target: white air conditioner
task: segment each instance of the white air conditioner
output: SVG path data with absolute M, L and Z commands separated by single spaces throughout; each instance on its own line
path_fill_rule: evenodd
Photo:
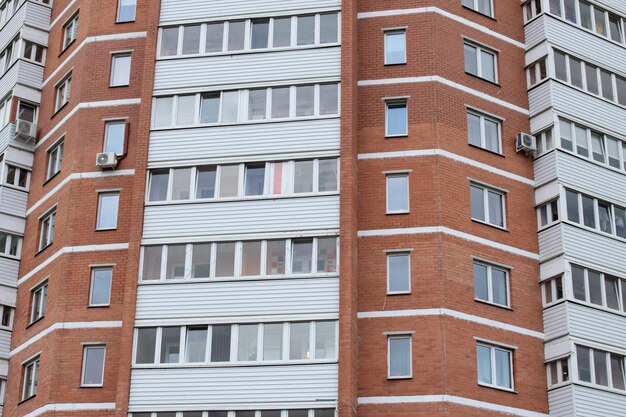
M 107 152 L 105 153 L 98 153 L 97 156 L 96 161 L 96 165 L 101 168 L 115 168 L 117 164 L 117 157 L 115 153 L 113 152 Z
M 32 122 L 24 120 L 17 119 L 15 125 L 15 134 L 14 132 L 15 137 L 22 140 L 26 142 L 34 142 L 36 138 L 37 128 L 36 124 Z
M 517 152 L 524 151 L 528 154 L 536 151 L 537 148 L 536 143 L 536 138 L 530 134 L 524 133 L 518 133 L 517 138 L 516 148 Z

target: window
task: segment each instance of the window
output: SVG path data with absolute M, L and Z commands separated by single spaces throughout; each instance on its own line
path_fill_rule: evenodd
M 384 34 L 385 58 L 385 65 L 405 64 L 407 60 L 406 55 L 406 30 L 399 30 L 397 31 L 386 31 Z
M 179 27 L 171 27 L 167 28 L 163 28 L 161 31 L 160 46 L 160 56 L 164 57 L 176 55 L 178 51 L 178 41 Z
M 155 350 L 157 335 L 157 328 L 138 328 L 136 334 L 136 343 L 135 364 L 148 364 L 155 363 Z
M 554 148 L 553 128 L 551 127 L 535 135 L 537 146 L 536 157 L 537 157 L 549 151 Z
M 626 390 L 625 371 L 625 357 L 622 355 L 577 345 L 576 351 L 578 370 L 578 380 L 584 382 L 619 390 Z
M 63 27 L 63 41 L 62 50 L 65 50 L 75 40 L 77 36 L 78 26 L 78 14 L 76 14 L 65 23 Z
M 117 22 L 119 23 L 130 22 L 135 21 L 136 9 L 136 0 L 119 0 L 117 16 Z
M 297 16 L 297 46 L 307 45 L 311 45 L 315 43 L 315 15 L 308 16 Z
M 180 355 L 180 341 L 181 327 L 165 327 L 161 329 L 160 363 L 166 364 L 169 363 L 179 363 Z
M 48 286 L 48 282 L 46 281 L 40 284 L 31 291 L 31 318 L 30 322 L 33 323 L 38 320 L 44 317 L 45 313 L 47 294 Z
M 117 225 L 119 202 L 119 193 L 117 192 L 111 193 L 107 192 L 98 194 L 98 212 L 96 230 L 109 230 L 116 229 Z
M 104 372 L 105 358 L 106 350 L 105 346 L 85 346 L 83 350 L 83 364 L 81 386 L 86 387 L 99 387 L 103 386 Z
M 40 223 L 39 227 L 40 231 L 39 246 L 40 251 L 52 244 L 54 236 L 55 223 L 56 215 L 56 210 L 54 209 L 50 212 L 49 212 L 40 219 Z
M 626 313 L 626 279 L 621 278 L 583 267 L 577 265 L 571 264 L 571 273 L 572 285 L 575 299 L 602 307 Z
M 65 77 L 55 88 L 55 111 L 58 111 L 62 107 L 69 102 L 70 97 L 71 81 L 71 73 Z
M 5 174 L 4 183 L 19 188 L 26 190 L 28 189 L 30 180 L 30 176 L 31 174 L 29 170 L 6 163 L 4 169 L 5 167 Z
M 509 390 L 513 390 L 513 382 L 512 351 L 502 347 L 478 343 L 477 350 L 478 383 L 489 387 Z
M 566 20 L 583 28 L 620 44 L 624 42 L 622 23 L 623 19 L 619 16 L 607 11 L 596 5 L 583 0 L 550 0 L 550 13 L 560 17 L 565 17 Z M 580 16 L 580 21 L 578 21 L 576 14 L 577 8 Z M 565 16 L 562 15 L 564 10 Z
M 597 131 L 561 118 L 559 123 L 560 129 L 560 143 L 562 148 L 599 163 L 617 169 L 626 169 L 626 162 L 624 158 L 625 153 L 622 149 L 626 150 L 626 143 L 615 138 Z
M 497 153 L 501 154 L 501 134 L 500 121 L 492 117 L 484 115 L 480 113 L 468 110 L 467 116 L 468 140 L 470 145 L 478 147 Z
M 21 237 L 0 231 L 0 254 L 4 255 L 8 255 L 14 257 L 19 257 L 21 253 L 22 239 Z
M 504 194 L 500 191 L 476 184 L 470 184 L 471 210 L 471 219 L 486 223 L 498 227 L 505 228 L 505 222 L 504 215 L 505 211 L 504 202 Z
M 569 369 L 569 357 L 565 357 L 567 358 L 563 358 L 548 362 L 546 365 L 548 378 L 548 387 L 550 387 L 568 382 L 570 380 Z
M 475 299 L 500 306 L 506 307 L 510 307 L 509 294 L 509 270 L 501 267 L 478 261 L 474 261 L 474 279 Z
M 539 83 L 543 80 L 547 78 L 547 63 L 546 65 L 547 58 L 543 57 L 527 67 L 526 71 L 528 87 L 530 88 Z
M 408 135 L 408 123 L 407 100 L 394 100 L 386 102 L 386 119 L 385 128 L 386 126 L 385 135 L 387 137 L 399 137 Z
M 109 152 L 114 153 L 119 156 L 123 155 L 125 152 L 125 147 L 127 127 L 127 122 L 123 121 L 109 121 L 105 123 L 104 152 Z
M 496 52 L 495 52 L 484 47 L 464 42 L 465 71 L 470 74 L 477 76 L 493 83 L 497 83 L 497 71 Z
M 22 55 L 24 59 L 36 62 L 42 64 L 44 63 L 45 57 L 46 48 L 38 44 L 29 41 L 22 38 L 23 47 L 23 51 Z
M 542 282 L 542 290 L 543 296 L 544 306 L 551 304 L 564 299 L 564 295 L 563 282 L 562 276 L 558 276 L 546 280 Z
M 410 253 L 387 253 L 387 294 L 406 294 L 410 293 Z
M 9 123 L 10 119 L 11 106 L 12 96 L 9 96 L 8 98 L 3 101 L 0 101 L 0 128 L 5 126 Z
M 558 200 L 554 200 L 547 203 L 542 204 L 537 208 L 538 220 L 538 224 L 540 229 L 548 226 L 553 224 L 559 220 Z
M 621 207 L 605 201 L 570 190 L 566 190 L 566 199 L 568 216 L 568 220 L 602 232 L 626 239 L 626 208 Z
M 111 75 L 110 86 L 114 87 L 121 86 L 129 86 L 131 63 L 131 54 L 116 54 L 112 56 L 111 71 Z
M 478 12 L 487 16 L 493 17 L 492 7 L 491 0 L 462 0 L 462 5 L 468 8 Z
M 22 396 L 22 400 L 28 399 L 36 395 L 37 391 L 38 378 L 39 374 L 40 359 L 41 358 L 37 357 L 27 362 L 23 365 L 23 379 Z
M 412 350 L 411 345 L 412 337 L 409 335 L 405 335 L 401 336 L 388 336 L 388 379 L 403 379 L 412 377 Z
M 6 305 L 0 305 L 0 313 L 1 321 L 0 325 L 3 327 L 10 329 L 13 327 L 14 310 L 16 310 L 14 308 Z M 2 403 L 1 399 L 0 401 L 0 405 Z
M 386 195 L 387 193 L 386 202 L 386 210 L 387 214 L 400 214 L 409 212 L 409 179 L 408 174 L 386 175 Z
M 108 306 L 110 303 L 110 296 L 113 271 L 113 267 L 98 267 L 96 268 L 92 268 L 91 275 L 91 284 L 89 302 L 89 306 Z

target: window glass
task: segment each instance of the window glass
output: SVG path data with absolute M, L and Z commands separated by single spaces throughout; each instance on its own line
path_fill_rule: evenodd
M 313 192 L 313 161 L 295 161 L 294 170 L 294 193 L 302 193 Z
M 236 243 L 217 243 L 216 262 L 216 277 L 234 277 L 234 264 Z
M 119 0 L 119 6 L 118 11 L 117 22 L 130 22 L 135 20 L 136 8 L 136 0 Z
M 267 101 L 266 97 L 267 89 L 257 89 L 253 90 L 249 90 L 248 113 L 248 120 L 261 120 L 266 118 L 266 105 Z
M 278 323 L 276 324 L 264 324 L 263 353 L 263 360 L 282 360 L 283 331 L 283 323 Z
M 395 32 L 385 33 L 385 64 L 389 65 L 406 63 L 406 35 L 405 30 L 401 32 Z
M 105 347 L 102 346 L 85 347 L 84 350 L 83 376 L 82 381 L 82 385 L 102 385 L 103 381 L 104 373 Z
M 251 22 L 252 27 L 251 30 L 251 49 L 262 49 L 268 47 L 269 31 L 269 19 L 256 19 Z
M 236 22 L 229 22 L 228 31 L 228 50 L 233 51 L 244 50 L 245 30 L 245 21 L 238 21 Z
M 214 52 L 221 52 L 223 49 L 224 25 L 223 23 L 210 23 L 206 25 L 206 39 L 205 50 L 207 53 Z
M 571 56 L 569 56 L 570 80 L 573 85 L 583 89 L 582 76 L 581 61 Z
M 613 93 L 613 86 L 611 74 L 607 71 L 600 69 L 600 76 L 602 92 L 602 96 L 610 101 L 614 100 Z
M 587 130 L 577 125 L 575 125 L 576 150 L 578 154 L 588 157 L 589 155 L 587 139 Z
M 512 388 L 511 373 L 511 352 L 499 349 L 495 349 L 495 358 L 496 380 L 496 385 L 500 387 Z
M 616 83 L 618 100 L 619 104 L 626 106 L 626 78 L 621 77 L 616 75 Z
M 296 89 L 296 116 L 301 117 L 306 116 L 310 116 L 314 115 L 314 86 L 297 86 Z
M 568 220 L 578 223 L 580 223 L 580 219 L 578 199 L 578 194 L 572 191 L 566 190 L 566 200 L 567 206 Z
M 386 180 L 387 182 L 387 213 L 409 212 L 408 180 L 409 182 L 408 175 L 399 175 L 397 176 L 387 176 Z
M 499 125 L 497 122 L 484 118 L 485 142 L 485 148 L 493 152 L 499 153 L 500 151 L 499 129 Z
M 590 302 L 598 305 L 602 305 L 602 277 L 600 273 L 591 270 L 587 270 L 587 275 L 589 286 L 589 300 Z
M 410 292 L 410 255 L 406 253 L 400 253 L 398 254 L 391 254 L 387 255 L 388 279 L 388 292 L 392 293 L 397 292 Z
M 490 81 L 495 82 L 496 78 L 495 55 L 493 54 L 482 50 L 480 51 L 481 67 L 481 72 L 480 76 Z
M 320 14 L 320 43 L 324 44 L 327 43 L 334 43 L 338 41 L 338 13 L 329 13 L 325 14 Z
M 474 263 L 474 283 L 475 297 L 481 300 L 489 301 L 488 282 L 488 266 L 478 263 Z
M 485 211 L 484 190 L 480 188 L 475 186 L 470 186 L 471 208 L 471 217 L 478 220 L 485 221 Z
M 138 364 L 147 364 L 154 363 L 155 361 L 156 332 L 157 328 L 139 328 L 137 331 L 137 338 L 136 357 L 135 362 Z
M 258 331 L 258 325 L 254 324 L 249 325 L 239 325 L 238 350 L 238 361 L 257 361 Z
M 275 18 L 273 22 L 274 23 L 273 32 L 273 47 L 286 47 L 290 46 L 291 42 L 291 17 L 284 18 Z
M 487 347 L 488 346 L 477 345 L 477 353 L 478 375 L 478 381 L 487 384 L 492 385 L 492 377 L 491 348 Z
M 125 134 L 126 124 L 124 121 L 119 121 L 115 122 L 107 122 L 105 125 L 105 133 L 104 152 L 112 152 L 118 155 L 122 155 L 124 151 Z
M 178 97 L 177 109 L 176 124 L 179 125 L 189 125 L 194 124 L 195 120 L 196 104 L 196 95 L 183 95 Z
M 391 102 L 386 105 L 387 114 L 386 121 L 386 136 L 404 136 L 408 134 L 408 123 L 407 102 L 401 102 L 391 103 Z
M 388 351 L 389 359 L 389 368 L 388 373 L 389 377 L 411 377 L 411 337 L 393 337 L 388 339 L 389 353 Z
M 172 179 L 172 193 L 171 200 L 188 200 L 190 197 L 191 183 L 190 185 L 191 175 L 191 168 L 179 168 L 173 170 Z
M 107 229 L 113 229 L 117 227 L 119 199 L 119 193 L 104 193 L 99 195 L 99 202 L 98 215 L 97 228 L 98 230 Z
M 161 348 L 160 363 L 179 363 L 180 343 L 180 327 L 162 327 Z
M 169 170 L 165 169 L 161 170 L 155 170 L 151 171 L 150 188 L 149 197 L 149 201 L 162 201 L 166 200 L 167 196 L 167 192 L 169 177 Z
M 246 164 L 245 169 L 245 196 L 258 196 L 264 194 L 265 174 L 265 163 L 255 163 L 253 164 Z
M 565 19 L 573 23 L 577 23 L 576 12 L 576 1 L 574 0 L 564 0 L 565 14 Z
M 568 150 L 573 151 L 572 127 L 571 123 L 561 119 L 560 122 L 561 145 L 564 149 Z
M 215 198 L 216 171 L 216 167 L 212 166 L 206 166 L 204 167 L 199 167 L 197 170 L 197 179 L 196 198 Z
M 595 221 L 594 200 L 591 198 L 584 195 L 582 197 L 582 205 L 583 217 L 584 225 L 595 229 Z
M 323 159 L 319 161 L 319 177 L 318 184 L 319 192 L 326 192 L 337 191 L 338 187 L 337 186 L 338 179 L 337 175 L 338 161 L 337 159 Z
M 242 267 L 241 276 L 260 276 L 261 260 L 261 241 L 250 241 L 248 242 L 243 242 L 242 261 Z
M 561 4 L 560 0 L 549 0 L 550 13 L 554 14 L 558 16 L 561 16 Z
M 200 33 L 201 25 L 184 25 L 183 37 L 182 54 L 195 54 L 199 53 L 200 39 Z
M 206 357 L 207 335 L 207 326 L 202 326 L 200 327 L 189 327 L 187 330 L 187 350 L 186 361 L 191 363 L 204 362 Z
M 502 227 L 504 226 L 503 205 L 503 196 L 497 192 L 487 191 L 488 202 L 489 208 L 489 223 Z
M 211 244 L 193 244 L 192 263 L 192 278 L 208 278 L 210 275 L 211 253 Z
M 607 29 L 605 16 L 605 12 L 595 6 L 594 11 L 595 25 L 595 29 L 597 33 L 603 36 L 607 36 Z
M 493 302 L 500 305 L 506 306 L 510 303 L 508 302 L 507 279 L 507 275 L 506 271 L 498 268 L 492 267 L 491 270 L 492 278 L 492 282 Z
M 604 280 L 605 284 L 606 304 L 607 307 L 612 309 L 619 310 L 619 279 L 611 276 L 605 275 Z
M 218 121 L 220 102 L 220 93 L 204 93 L 201 97 L 200 123 L 217 123 Z
M 169 245 L 167 249 L 167 254 L 166 279 L 180 279 L 184 278 L 185 274 L 185 259 L 186 245 Z
M 297 45 L 309 45 L 314 44 L 315 40 L 315 16 L 298 16 L 297 21 Z
M 573 290 L 575 299 L 585 301 L 586 299 L 585 286 L 586 288 L 585 281 L 585 274 L 584 269 L 576 266 L 572 265 L 571 269 Z
M 162 246 L 145 246 L 144 251 L 142 277 L 142 281 L 153 280 L 159 280 L 161 275 Z
M 338 114 L 338 106 L 339 88 L 338 84 L 321 84 L 320 87 L 320 107 L 319 111 L 320 115 L 331 115 Z
M 172 27 L 170 28 L 163 28 L 161 34 L 161 46 L 160 55 L 161 57 L 172 56 L 177 54 L 178 46 L 178 39 L 179 27 Z
M 108 305 L 110 301 L 110 294 L 112 278 L 112 268 L 98 268 L 92 270 L 92 279 L 90 295 L 90 305 Z
M 318 238 L 317 241 L 318 250 L 317 263 L 317 273 L 330 273 L 337 272 L 337 240 L 334 236 L 330 238 Z
M 292 241 L 292 251 L 293 255 L 292 266 L 292 273 L 312 273 L 312 258 L 313 238 L 308 238 L 306 239 L 296 239 Z
M 239 165 L 222 165 L 220 168 L 220 197 L 237 197 L 238 193 L 239 179 Z
M 617 236 L 624 238 L 626 238 L 626 210 L 622 208 L 618 207 L 614 207 L 615 216 L 616 232 Z M 626 285 L 624 293 L 626 295 Z M 626 303 L 625 305 L 625 312 L 626 310 Z
M 554 50 L 555 73 L 556 78 L 561 80 L 567 82 L 568 78 L 567 79 L 567 74 L 566 55 L 558 50 Z
M 336 356 L 336 337 L 335 333 L 336 327 L 336 322 L 329 321 L 331 322 L 315 322 L 315 359 L 334 359 Z
M 212 328 L 211 351 L 211 362 L 226 362 L 230 361 L 231 331 L 231 325 L 214 325 Z
M 290 87 L 284 88 L 272 88 L 272 111 L 271 118 L 285 118 L 290 116 L 289 105 L 290 107 Z
M 610 36 L 612 40 L 617 42 L 622 43 L 622 33 L 620 21 L 620 17 L 612 13 L 608 13 L 609 18 L 609 22 Z
M 471 45 L 464 44 L 464 53 L 465 71 L 471 74 L 478 75 L 478 67 L 477 48 Z
M 284 240 L 277 240 L 273 241 L 267 241 L 267 249 L 266 272 L 267 275 L 281 275 L 285 274 L 285 251 L 286 245 Z
M 581 25 L 588 30 L 592 30 L 592 25 L 591 6 L 589 3 L 583 0 L 579 0 L 579 8 L 581 21 Z
M 624 361 L 624 357 L 620 355 L 611 353 L 610 356 L 610 364 L 612 379 L 612 384 L 613 388 L 621 389 L 622 390 L 626 389 L 625 382 Z
M 231 91 L 227 92 L 222 92 L 222 109 L 221 118 L 222 123 L 228 123 L 237 122 L 239 119 L 238 113 L 239 91 Z
M 593 356 L 595 383 L 604 386 L 608 386 L 607 358 L 606 352 L 601 351 L 597 350 L 593 350 Z
M 612 220 L 611 205 L 608 203 L 599 200 L 598 205 L 598 218 L 599 222 L 600 230 L 606 233 L 612 233 Z
M 172 125 L 172 117 L 173 97 L 160 97 L 155 99 L 155 109 L 153 125 L 156 127 L 166 127 Z
M 289 360 L 296 360 L 311 359 L 310 354 L 309 341 L 310 343 L 310 323 L 290 323 L 290 351 Z
M 585 63 L 585 70 L 587 90 L 594 94 L 599 94 L 598 82 L 597 67 L 588 63 Z
M 475 146 L 482 147 L 481 132 L 481 119 L 479 115 L 467 112 L 467 118 L 468 140 L 470 144 Z

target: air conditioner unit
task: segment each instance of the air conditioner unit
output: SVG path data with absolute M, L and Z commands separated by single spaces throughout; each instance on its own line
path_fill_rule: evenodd
M 117 164 L 117 155 L 113 152 L 107 152 L 105 153 L 98 153 L 96 160 L 96 165 L 101 168 L 115 168 Z
M 536 151 L 537 147 L 536 144 L 536 138 L 530 134 L 524 133 L 518 133 L 517 137 L 517 141 L 516 148 L 517 152 L 524 151 L 528 154 Z
M 15 125 L 15 130 L 14 134 L 15 138 L 20 139 L 25 142 L 29 143 L 34 142 L 36 138 L 37 128 L 36 124 L 32 122 L 24 120 L 17 119 Z

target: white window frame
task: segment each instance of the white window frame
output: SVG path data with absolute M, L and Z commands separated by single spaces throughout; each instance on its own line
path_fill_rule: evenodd
M 134 0 L 134 11 L 133 18 L 130 20 L 120 20 L 120 13 L 122 0 L 118 0 L 118 4 L 116 16 L 116 23 L 127 23 L 134 22 L 136 19 L 136 11 L 137 13 L 136 6 L 137 8 L 136 0 Z
M 112 125 L 120 125 L 118 124 L 124 125 L 124 128 L 122 140 L 122 149 L 120 153 L 115 152 L 117 156 L 121 156 L 125 154 L 126 145 L 127 129 L 129 128 L 127 119 L 112 119 L 105 121 L 105 128 L 103 146 L 103 153 L 107 148 L 107 144 L 109 136 L 108 135 L 109 127 Z
M 484 213 L 485 220 L 478 219 L 471 217 L 471 220 L 476 222 L 504 230 L 507 230 L 506 201 L 506 191 L 498 188 L 487 185 L 482 183 L 471 181 L 470 184 L 470 194 L 471 192 L 471 187 L 482 189 L 483 193 L 483 204 L 485 212 Z M 490 222 L 489 211 L 489 207 L 488 192 L 492 192 L 501 195 L 501 206 L 503 221 L 503 225 L 501 226 Z M 470 202 L 470 215 L 471 213 L 471 200 Z
M 623 394 L 625 390 L 613 386 L 613 378 L 611 364 L 611 354 L 622 356 L 622 366 L 626 369 L 626 356 L 623 352 L 619 353 L 607 348 L 586 345 L 575 343 L 574 346 L 574 353 L 576 360 L 575 362 L 576 366 L 576 372 L 574 373 L 570 369 L 570 380 L 572 380 L 571 376 L 574 374 L 576 378 L 577 383 Z M 603 385 L 596 382 L 596 373 L 594 360 L 595 352 L 603 352 L 606 356 L 606 372 L 608 385 Z M 580 380 L 579 366 L 578 347 L 584 348 L 589 350 L 590 378 L 592 382 Z
M 20 166 L 5 162 L 4 167 L 4 177 L 2 182 L 10 187 L 15 188 L 22 190 L 28 190 L 30 185 L 31 171 L 27 169 Z M 8 180 L 8 175 L 9 167 L 15 169 L 15 176 L 14 183 L 10 183 Z M 25 186 L 23 187 L 19 185 L 19 181 L 25 175 Z
M 503 154 L 502 137 L 502 119 L 471 108 L 467 108 L 467 115 L 472 115 L 479 118 L 480 130 L 480 146 L 473 144 L 469 142 L 469 131 L 468 134 L 468 142 L 470 146 L 478 147 L 483 150 L 501 155 Z M 485 121 L 487 120 L 497 125 L 497 135 L 498 149 L 495 151 L 488 149 L 486 145 L 486 134 Z
M 56 84 L 55 89 L 55 111 L 59 111 L 63 107 L 69 102 L 71 94 L 71 86 L 72 72 L 69 72 L 60 82 Z M 61 87 L 63 87 L 63 94 L 61 94 Z
M 113 265 L 109 266 L 93 266 L 91 269 L 91 275 L 89 297 L 89 307 L 105 307 L 110 306 L 111 294 L 111 289 L 113 282 Z M 106 271 L 110 271 L 111 278 L 109 283 L 108 296 L 108 301 L 105 303 L 97 304 L 93 302 L 94 289 L 94 285 L 95 275 L 96 271 Z
M 122 87 L 129 86 L 130 82 L 130 78 L 132 70 L 132 52 L 124 52 L 122 53 L 116 53 L 112 54 L 111 59 L 110 84 L 109 82 L 109 87 Z M 117 60 L 123 58 L 129 58 L 128 74 L 121 74 L 126 78 L 124 82 L 118 83 L 114 83 L 117 67 Z
M 22 388 L 22 401 L 29 399 L 37 395 L 37 391 L 38 379 L 39 375 L 40 361 L 40 357 L 39 355 L 29 360 L 22 365 L 22 375 L 23 379 Z M 27 385 L 26 375 L 29 367 L 32 367 L 32 377 L 31 384 Z
M 395 65 L 403 65 L 407 63 L 407 32 L 406 28 L 391 28 L 387 29 L 383 29 L 384 33 L 384 65 L 392 66 Z M 388 43 L 387 45 L 388 36 L 397 35 L 402 34 L 404 38 L 404 54 L 403 58 L 401 62 L 394 62 L 392 63 L 388 62 Z
M 413 379 L 413 368 L 412 363 L 413 359 L 412 352 L 412 333 L 399 333 L 395 334 L 387 334 L 387 379 L 391 380 L 406 379 Z M 409 339 L 409 371 L 408 375 L 396 376 L 391 376 L 391 340 L 396 339 Z
M 466 6 L 466 5 L 462 3 L 462 7 L 464 7 L 469 9 L 481 15 L 486 16 L 492 18 L 494 18 L 495 13 L 494 6 L 494 2 L 493 0 L 489 0 L 490 4 L 490 14 L 482 13 L 484 12 L 479 11 L 478 2 L 478 0 L 470 0 L 474 3 L 472 7 Z
M 62 164 L 62 160 L 64 144 L 64 137 L 59 140 L 51 147 L 47 150 L 48 158 L 48 164 L 46 172 L 47 180 L 51 179 L 61 171 Z
M 511 268 L 505 266 L 492 263 L 479 259 L 473 258 L 473 265 L 477 264 L 487 268 L 487 300 L 482 299 L 477 297 L 475 291 L 474 296 L 475 301 L 503 308 L 511 309 L 511 302 L 510 279 Z M 500 304 L 494 301 L 493 286 L 493 268 L 505 272 L 506 298 L 506 304 Z
M 116 230 L 118 226 L 119 217 L 120 197 L 120 191 L 103 191 L 98 193 L 98 204 L 96 222 L 96 230 L 101 231 L 112 230 Z M 117 196 L 117 206 L 115 214 L 115 226 L 111 227 L 102 227 L 101 225 L 102 217 L 101 219 L 102 212 L 101 210 L 102 206 L 103 198 L 112 196 Z
M 45 317 L 45 310 L 47 302 L 48 286 L 48 280 L 46 279 L 41 283 L 36 285 L 31 291 L 31 299 L 30 324 L 34 323 L 39 320 Z M 35 318 L 35 294 L 40 292 L 41 293 L 38 306 L 39 310 L 39 315 Z
M 103 387 L 104 383 L 105 372 L 106 354 L 106 345 L 102 344 L 87 344 L 83 346 L 83 355 L 81 375 L 81 387 Z M 89 384 L 85 382 L 85 377 L 87 361 L 87 352 L 92 349 L 104 350 L 102 364 L 102 382 L 94 384 Z
M 546 362 L 546 366 L 547 380 L 548 388 L 552 388 L 564 385 L 572 381 L 572 367 L 570 361 L 570 356 L 567 356 L 555 359 Z M 556 368 L 557 376 L 557 381 L 552 381 L 552 376 L 550 368 L 553 364 Z M 566 380 L 563 379 L 563 362 L 567 363 L 568 379 Z
M 39 251 L 43 250 L 52 244 L 54 240 L 54 232 L 56 221 L 56 206 L 50 210 L 39 219 Z M 47 230 L 47 232 L 44 237 L 44 228 L 43 226 L 45 222 L 49 223 Z
M 408 98 L 395 98 L 385 100 L 385 137 L 388 138 L 407 137 L 409 134 L 409 120 Z M 389 133 L 389 111 L 390 107 L 399 107 L 403 105 L 405 109 L 406 116 L 405 123 L 405 132 L 396 134 Z
M 542 230 L 549 227 L 558 222 L 562 220 L 561 217 L 559 199 L 557 198 L 540 204 L 536 209 L 538 230 Z M 542 217 L 541 212 L 545 207 L 546 213 L 546 224 L 542 226 Z M 557 210 L 557 214 L 558 218 L 554 218 L 552 210 L 552 205 L 556 203 Z
M 499 84 L 498 55 L 498 51 L 494 49 L 467 39 L 464 39 L 464 48 L 466 45 L 476 49 L 477 70 L 477 74 L 473 74 L 465 69 L 466 73 L 477 77 L 494 84 Z M 494 80 L 491 80 L 485 77 L 483 73 L 482 66 L 481 53 L 485 53 L 493 56 L 494 70 Z M 465 68 L 465 62 L 464 64 L 464 70 Z
M 79 14 L 77 13 L 68 19 L 62 28 L 62 52 L 66 49 L 76 40 L 77 36 L 78 24 L 78 20 Z M 66 32 L 67 34 L 69 29 L 71 32 L 69 39 L 66 36 Z
M 490 349 L 490 358 L 491 376 L 492 384 L 485 383 L 480 381 L 477 375 L 477 381 L 478 385 L 504 391 L 515 392 L 515 388 L 514 369 L 513 370 L 514 361 L 513 356 L 516 348 L 509 347 L 493 343 L 480 340 L 477 340 L 476 347 L 481 346 Z M 504 387 L 496 384 L 497 376 L 495 353 L 496 350 L 508 352 L 509 356 L 509 363 L 511 387 Z M 478 370 L 478 349 L 477 351 L 476 358 L 477 368 Z
M 411 250 L 394 250 L 386 252 L 386 261 L 387 283 L 387 295 L 398 295 L 411 294 Z M 408 275 L 407 279 L 408 281 L 407 290 L 403 291 L 392 291 L 390 288 L 390 257 L 400 257 L 402 256 L 406 256 L 408 260 Z
M 553 305 L 565 299 L 566 297 L 565 281 L 565 277 L 563 274 L 559 274 L 544 280 L 541 282 L 541 286 L 543 306 L 545 307 Z M 556 284 L 559 279 L 561 282 L 561 286 L 562 295 L 559 299 L 557 293 L 557 284 Z M 547 300 L 547 289 L 548 285 L 550 287 L 550 291 L 553 299 L 551 302 Z
M 386 214 L 405 214 L 410 213 L 410 181 L 409 176 L 410 172 L 406 172 L 388 173 L 385 175 L 386 191 L 386 196 L 385 194 L 386 202 Z M 395 210 L 390 210 L 389 205 L 390 198 L 389 197 L 389 178 L 397 178 L 402 177 L 406 178 L 406 187 L 407 205 L 407 209 Z

